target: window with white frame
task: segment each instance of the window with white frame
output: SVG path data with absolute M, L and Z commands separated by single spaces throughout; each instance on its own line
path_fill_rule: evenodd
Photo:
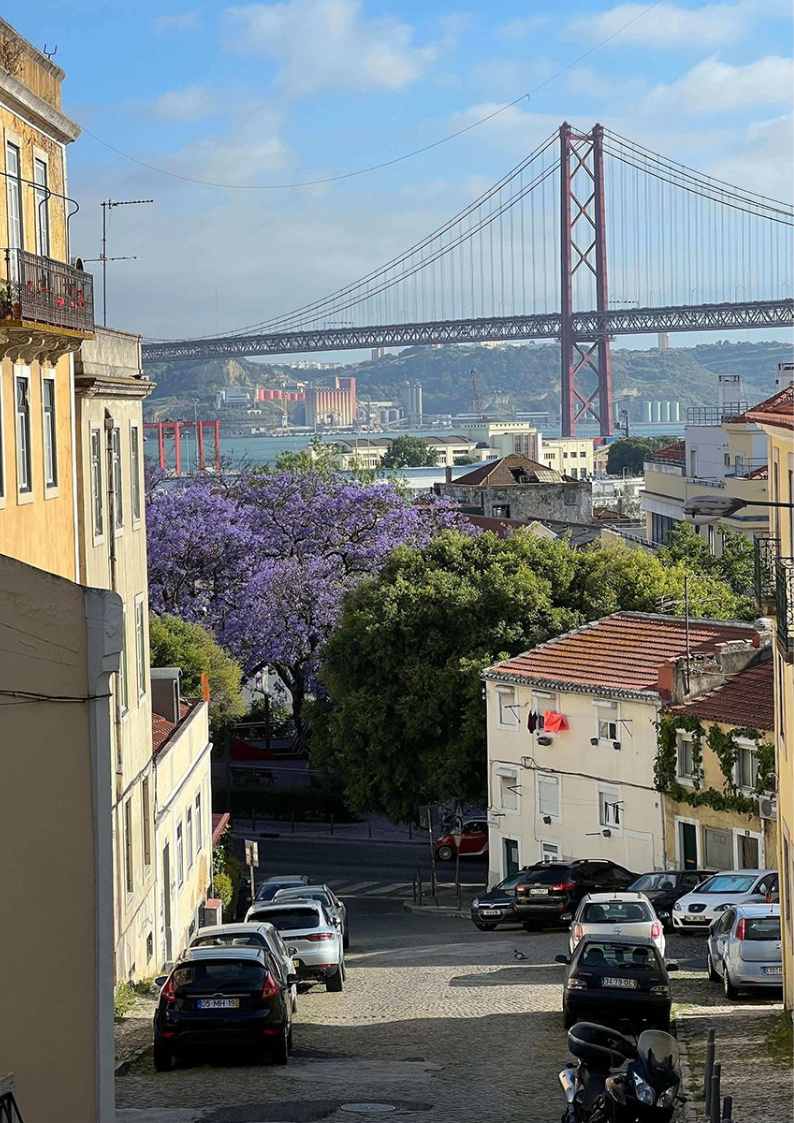
M 516 693 L 513 687 L 497 687 L 496 693 L 497 697 L 498 713 L 498 724 L 503 727 L 515 728 L 519 725 L 518 710 L 516 703 Z
M 193 842 L 193 814 L 192 807 L 188 807 L 186 813 L 186 837 L 187 863 L 188 869 L 192 866 L 194 857 Z
M 91 496 L 93 519 L 94 537 L 99 538 L 103 535 L 104 527 L 104 510 L 101 430 L 91 428 L 90 435 Z
M 496 778 L 498 787 L 499 808 L 504 811 L 518 811 L 518 775 L 515 770 L 499 767 Z
M 143 779 L 141 787 L 142 842 L 143 850 L 143 863 L 145 868 L 151 867 L 151 858 L 152 850 L 151 846 L 150 799 L 150 782 L 148 777 Z
M 31 453 L 30 398 L 30 378 L 28 374 L 16 373 L 14 378 L 15 394 L 15 421 L 17 452 L 17 491 L 28 494 L 32 489 Z
M 137 682 L 139 698 L 146 694 L 146 658 L 144 601 L 142 594 L 135 598 L 135 632 Z
M 181 820 L 177 825 L 176 830 L 176 853 L 177 875 L 177 882 L 180 887 L 184 883 L 184 856 L 183 831 Z
M 34 171 L 36 218 L 37 248 L 38 254 L 45 257 L 50 257 L 50 239 L 48 205 L 49 192 L 48 187 L 48 166 L 46 161 L 36 156 L 34 160 Z
M 141 517 L 141 473 L 140 450 L 140 429 L 133 425 L 130 429 L 130 467 L 131 489 L 131 507 L 133 520 L 138 521 Z
M 620 739 L 619 730 L 619 708 L 617 702 L 600 699 L 595 701 L 596 725 L 596 734 L 599 740 L 613 742 Z
M 130 895 L 134 890 L 134 866 L 133 843 L 132 808 L 132 799 L 128 798 L 125 802 L 124 807 L 124 837 L 125 859 L 125 874 L 126 890 Z
M 554 692 L 538 690 L 534 690 L 532 706 L 534 710 L 542 720 L 544 712 L 557 710 L 557 694 Z M 538 732 L 542 732 L 542 721 L 538 728 Z
M 126 644 L 126 619 L 124 610 L 122 608 L 122 624 L 121 647 L 119 665 L 119 669 L 117 673 L 117 700 L 119 712 L 119 716 L 123 716 L 128 710 L 129 703 L 128 680 L 128 670 Z
M 124 514 L 122 472 L 121 441 L 120 431 L 116 426 L 111 433 L 111 458 L 112 474 L 111 485 L 113 494 L 114 510 L 114 520 L 116 529 L 122 528 L 124 524 Z
M 561 817 L 560 782 L 560 777 L 551 774 L 538 772 L 536 776 L 537 808 L 538 815 L 544 819 L 549 819 L 555 822 L 559 822 Z
M 737 787 L 748 789 L 754 789 L 756 785 L 758 776 L 758 761 L 756 747 L 756 743 L 748 740 L 736 740 L 736 756 L 734 770 L 734 776 Z
M 203 833 L 202 810 L 202 801 L 201 792 L 197 792 L 195 799 L 195 823 L 196 851 L 197 855 L 203 848 Z
M 623 809 L 617 788 L 600 788 L 598 790 L 599 820 L 599 826 L 606 828 L 618 828 L 622 825 L 623 817 Z
M 58 483 L 57 441 L 56 400 L 56 383 L 54 377 L 47 376 L 42 378 L 41 388 L 42 394 L 43 443 L 44 463 L 45 488 L 56 488 Z
M 541 861 L 545 863 L 555 862 L 561 860 L 561 852 L 559 844 L 548 842 L 541 842 Z
M 687 783 L 692 783 L 695 777 L 695 768 L 693 738 L 692 734 L 679 730 L 676 736 L 676 753 L 677 757 L 676 772 L 677 779 Z

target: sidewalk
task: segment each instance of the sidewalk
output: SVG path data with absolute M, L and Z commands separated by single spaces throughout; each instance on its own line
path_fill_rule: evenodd
M 438 915 L 444 915 L 457 918 L 470 919 L 470 902 L 477 893 L 483 891 L 486 886 L 482 883 L 469 883 L 461 882 L 461 903 L 459 908 L 456 886 L 446 883 L 437 885 L 437 890 L 435 898 L 431 895 L 429 882 L 423 882 L 422 903 L 411 901 L 404 901 L 403 906 L 406 911 L 419 914 Z
M 366 821 L 349 823 L 295 822 L 273 819 L 232 815 L 231 832 L 238 836 L 258 836 L 272 838 L 321 839 L 325 841 L 353 841 L 377 844 L 397 844 L 428 848 L 427 832 L 400 824 L 394 824 L 385 819 L 373 818 Z

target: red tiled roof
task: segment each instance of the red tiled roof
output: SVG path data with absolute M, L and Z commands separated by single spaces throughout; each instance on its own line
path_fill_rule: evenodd
M 548 680 L 581 688 L 606 689 L 635 692 L 658 691 L 659 670 L 664 664 L 686 653 L 686 632 L 684 619 L 636 612 L 618 612 L 549 641 L 492 667 L 487 673 L 498 678 L 503 675 L 533 680 Z M 758 634 L 751 626 L 706 620 L 690 620 L 690 649 L 693 654 L 711 652 L 719 643 L 739 639 L 758 641 Z
M 773 663 L 771 659 L 765 659 L 729 677 L 725 684 L 691 702 L 670 708 L 671 712 L 688 714 L 739 727 L 751 727 L 766 731 L 774 729 Z
M 501 538 L 507 538 L 519 527 L 526 527 L 528 523 L 517 519 L 499 518 L 462 513 L 461 517 L 473 525 L 485 531 L 491 531 Z
M 794 430 L 794 386 L 789 386 L 784 387 L 769 398 L 753 407 L 744 414 L 744 420 L 770 425 L 782 428 Z
M 174 723 L 162 715 L 152 712 L 152 756 L 157 756 L 178 726 L 200 702 L 187 702 L 183 700 L 180 704 L 180 723 Z
M 212 818 L 212 837 L 213 845 L 217 845 L 230 822 L 230 812 L 213 813 Z
M 455 478 L 452 482 L 456 485 L 478 485 L 486 483 L 491 476 L 496 473 L 506 464 L 526 472 L 526 479 L 519 481 L 509 478 L 503 484 L 509 486 L 519 482 L 523 483 L 544 482 L 561 482 L 562 476 L 557 471 L 521 454 L 512 453 L 507 456 L 492 460 L 485 461 L 470 472 Z
M 655 449 L 649 454 L 653 460 L 670 461 L 677 463 L 681 461 L 685 454 L 685 440 L 678 440 L 668 445 Z
M 757 468 L 748 474 L 747 478 L 752 479 L 768 479 L 769 477 L 768 465 L 764 465 Z

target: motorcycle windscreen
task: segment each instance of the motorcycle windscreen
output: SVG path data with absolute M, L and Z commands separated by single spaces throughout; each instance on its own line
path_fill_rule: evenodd
M 680 1052 L 677 1040 L 665 1031 L 649 1029 L 641 1033 L 637 1042 L 637 1049 L 639 1054 L 645 1062 L 650 1070 L 665 1068 L 675 1068 L 679 1065 Z

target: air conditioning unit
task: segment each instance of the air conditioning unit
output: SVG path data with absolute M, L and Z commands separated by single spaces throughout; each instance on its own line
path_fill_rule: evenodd
M 759 817 L 763 820 L 777 820 L 777 808 L 775 799 L 771 797 L 761 796 L 758 801 L 759 811 Z

